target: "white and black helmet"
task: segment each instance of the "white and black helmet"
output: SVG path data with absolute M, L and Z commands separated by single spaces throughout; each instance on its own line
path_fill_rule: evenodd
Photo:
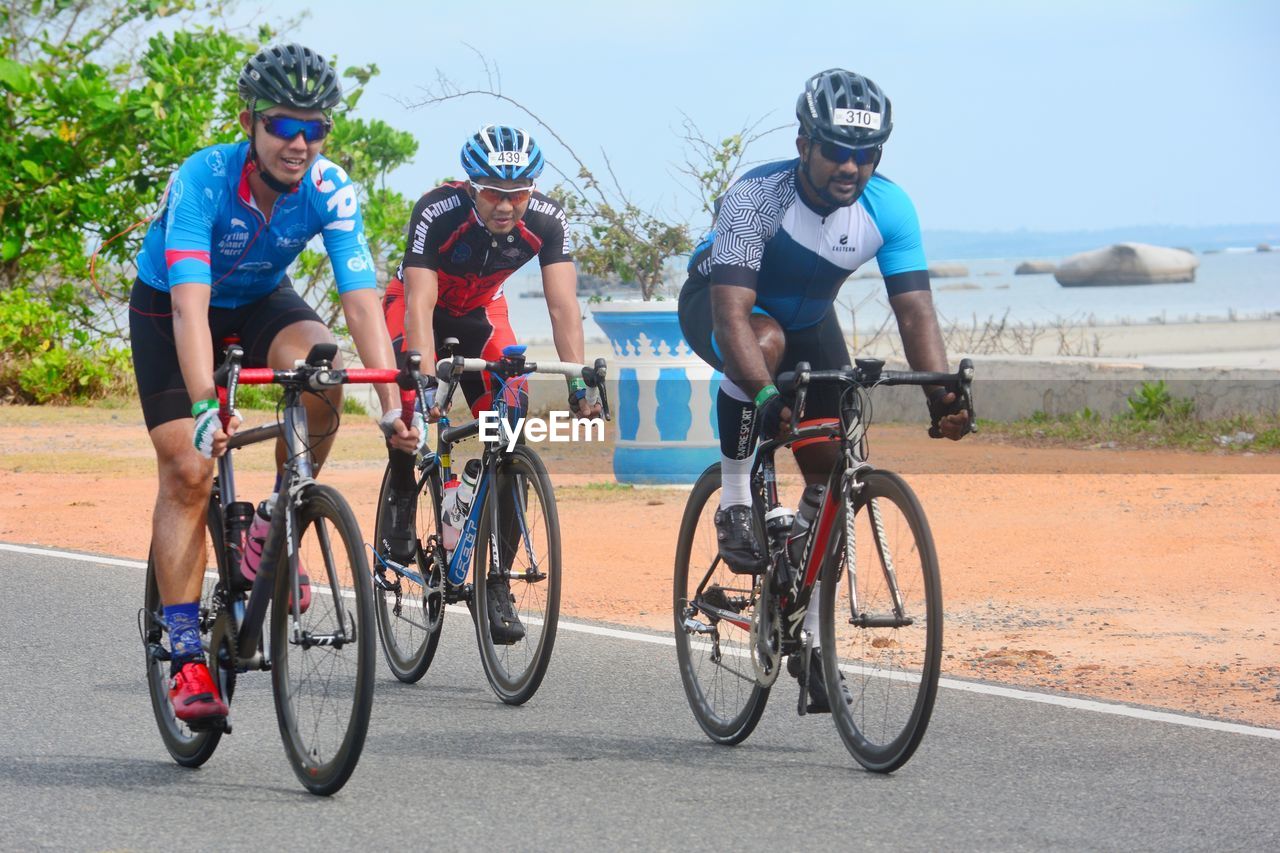
M 881 146 L 892 131 L 892 115 L 890 101 L 873 81 L 858 74 L 841 69 L 830 69 L 810 77 L 797 103 L 797 113 L 802 135 L 823 142 L 830 142 L 853 149 Z
M 317 52 L 296 43 L 267 46 L 247 62 L 238 79 L 238 93 L 252 108 L 257 101 L 265 101 L 301 110 L 330 110 L 341 101 L 342 91 L 338 76 L 326 59 Z

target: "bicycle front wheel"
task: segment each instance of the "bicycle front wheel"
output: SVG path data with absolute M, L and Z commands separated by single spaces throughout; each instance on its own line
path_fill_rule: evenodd
M 757 683 L 751 659 L 750 625 L 756 601 L 753 576 L 734 574 L 720 557 L 714 521 L 721 485 L 721 470 L 717 463 L 706 470 L 696 483 L 687 502 L 679 534 L 674 571 L 674 613 L 676 646 L 681 678 L 690 707 L 700 727 L 714 742 L 732 745 L 745 740 L 755 728 L 765 708 L 770 689 Z
M 272 676 L 278 722 L 286 753 L 300 782 L 313 794 L 328 795 L 340 790 L 355 769 L 363 747 L 371 710 L 376 660 L 371 580 L 360 531 L 348 504 L 336 490 L 319 484 L 309 487 L 297 511 L 298 565 L 311 577 L 311 600 L 305 612 L 296 613 L 293 601 L 294 583 L 285 554 L 277 571 L 271 618 Z
M 222 729 L 194 730 L 177 718 L 169 699 L 170 664 L 166 657 L 169 644 L 156 577 L 154 555 L 149 551 L 145 584 L 144 607 L 139 614 L 140 628 L 145 648 L 148 689 L 152 707 L 161 737 L 169 754 L 179 765 L 198 768 L 211 757 L 221 739 Z M 200 632 L 212 674 L 217 681 L 223 698 L 229 705 L 234 685 L 235 670 L 219 666 L 218 650 L 211 648 L 214 602 L 218 579 L 208 576 L 206 559 L 200 609 Z M 214 498 L 210 504 L 207 517 L 209 536 L 206 553 L 216 560 L 221 578 L 225 581 L 222 514 Z
M 937 691 L 942 645 L 942 598 L 937 556 L 929 526 L 917 497 L 902 478 L 888 471 L 872 471 L 865 476 L 857 501 L 853 527 L 855 546 L 852 566 L 847 566 L 844 540 L 847 500 L 837 519 L 834 543 L 824 562 L 820 595 L 822 663 L 834 720 L 844 744 L 856 760 L 869 770 L 886 773 L 900 768 L 911 757 L 925 734 Z M 846 702 L 838 680 L 843 677 L 853 702 Z
M 486 676 L 498 697 L 508 704 L 521 705 L 535 694 L 545 675 L 554 646 L 559 612 L 561 576 L 561 546 L 557 511 L 550 478 L 540 458 L 530 449 L 521 445 L 493 468 L 480 519 L 475 558 L 474 609 L 477 637 Z
M 426 586 L 408 574 L 398 572 L 375 561 L 373 587 L 378 634 L 387 664 L 396 678 L 405 683 L 415 683 L 424 676 L 431 664 L 439 641 L 443 622 L 442 578 L 434 570 L 431 557 L 420 550 L 408 569 L 426 582 Z M 438 470 L 433 470 L 427 477 L 416 499 L 416 530 L 423 542 L 431 534 L 437 532 L 441 490 Z M 387 466 L 380 489 L 375 531 L 383 531 L 389 508 L 391 469 Z M 385 549 L 380 539 L 375 544 L 377 555 L 384 556 Z M 428 595 L 427 586 L 435 587 L 435 593 Z

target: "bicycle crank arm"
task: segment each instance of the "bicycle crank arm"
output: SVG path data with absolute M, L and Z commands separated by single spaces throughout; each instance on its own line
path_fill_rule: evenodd
M 891 615 L 874 615 L 862 614 L 849 619 L 849 624 L 862 628 L 897 628 L 906 627 L 914 624 L 914 620 L 908 616 L 899 617 Z
M 308 632 L 302 632 L 300 636 L 296 635 L 290 638 L 290 644 L 300 646 L 304 649 L 320 646 L 330 646 L 339 649 L 351 641 L 344 632 L 327 634 L 312 634 Z

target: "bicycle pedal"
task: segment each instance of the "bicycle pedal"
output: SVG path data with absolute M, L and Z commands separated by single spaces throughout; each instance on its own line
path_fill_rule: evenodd
M 216 717 L 196 722 L 194 721 L 186 723 L 187 727 L 193 732 L 220 731 L 224 734 L 230 734 L 232 730 L 231 725 L 227 717 Z

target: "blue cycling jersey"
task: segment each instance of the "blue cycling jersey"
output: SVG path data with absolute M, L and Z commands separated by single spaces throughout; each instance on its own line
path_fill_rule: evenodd
M 165 293 L 177 284 L 198 283 L 212 286 L 210 305 L 220 308 L 236 308 L 267 296 L 278 287 L 288 268 L 313 236 L 320 234 L 330 258 L 339 292 L 376 287 L 375 271 L 364 234 L 356 186 L 341 167 L 324 157 L 317 157 L 305 179 L 292 192 L 279 196 L 268 216 L 259 209 L 249 188 L 249 177 L 255 167 L 248 157 L 249 142 L 209 146 L 184 161 L 167 188 L 162 207 L 151 223 L 137 259 L 139 280 Z
M 927 269 L 918 220 L 912 203 L 901 187 L 875 173 L 856 203 L 822 214 L 807 206 L 796 184 L 798 159 L 763 165 L 747 172 L 721 197 L 714 230 L 695 251 L 690 263 L 690 282 L 744 286 L 756 290 L 756 302 L 786 330 L 809 328 L 825 319 L 843 282 L 862 264 L 874 257 L 884 278 Z M 918 278 L 905 288 L 921 287 Z M 888 285 L 891 296 L 898 293 Z

